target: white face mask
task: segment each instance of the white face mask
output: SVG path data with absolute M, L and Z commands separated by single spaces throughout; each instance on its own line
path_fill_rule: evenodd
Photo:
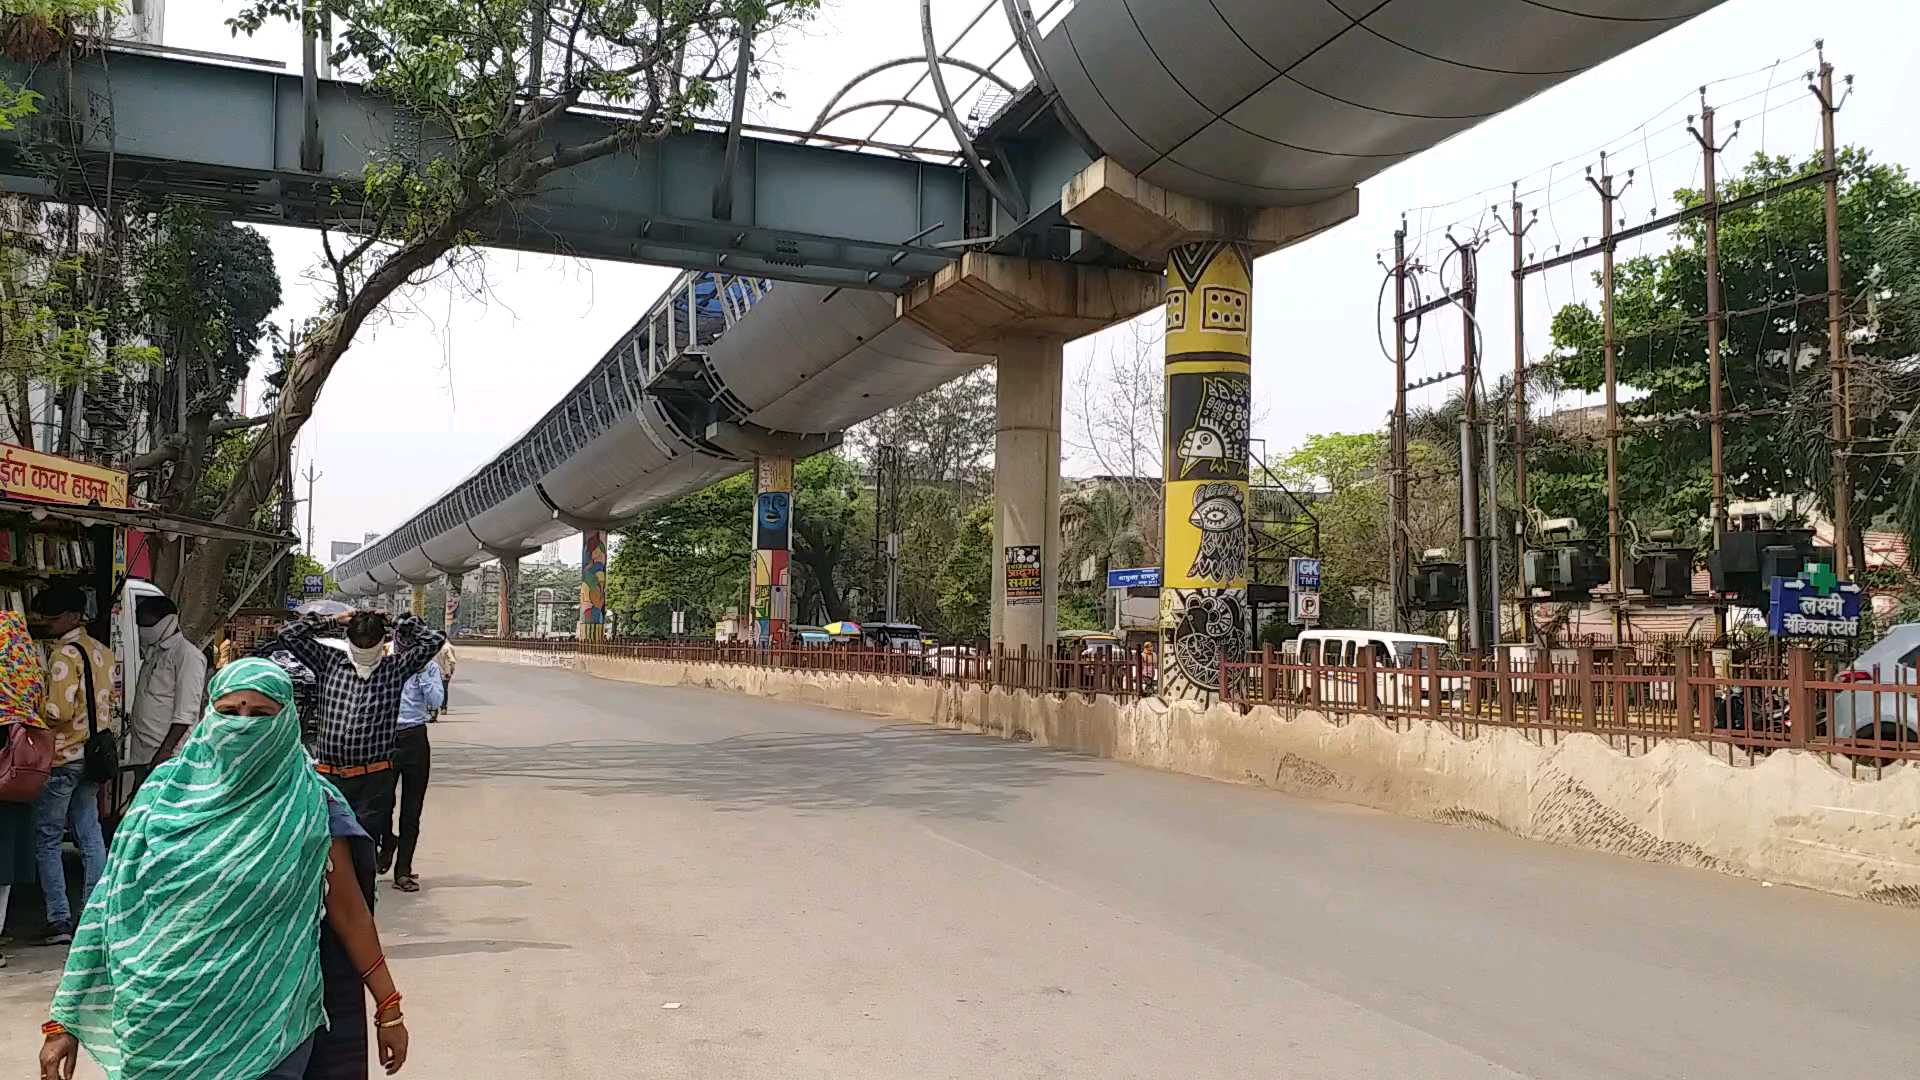
M 137 632 L 139 641 L 142 646 L 149 647 L 155 645 L 168 636 L 177 624 L 177 616 L 167 614 L 150 626 L 137 626 Z
M 349 641 L 348 646 L 350 657 L 358 675 L 363 679 L 368 678 L 381 659 L 386 655 L 384 644 L 365 647 L 359 646 Z

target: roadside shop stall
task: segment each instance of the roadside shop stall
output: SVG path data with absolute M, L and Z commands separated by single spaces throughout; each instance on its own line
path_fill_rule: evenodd
M 129 695 L 138 684 L 140 653 L 133 608 L 138 596 L 162 594 L 150 581 L 154 562 L 150 541 L 154 536 L 236 540 L 248 545 L 244 595 L 251 594 L 296 543 L 293 536 L 230 526 L 141 507 L 129 497 L 127 473 L 0 442 L 0 603 L 24 616 L 35 595 L 57 582 L 77 586 L 88 598 L 88 633 L 113 651 L 117 662 L 112 676 L 114 724 L 124 743 Z M 133 767 L 124 763 L 118 788 L 125 784 Z M 109 806 L 122 805 L 121 791 L 112 791 Z

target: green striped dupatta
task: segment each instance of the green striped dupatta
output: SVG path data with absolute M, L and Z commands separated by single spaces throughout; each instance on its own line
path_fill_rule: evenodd
M 324 1024 L 318 946 L 329 838 L 323 786 L 300 743 L 290 679 L 271 661 L 244 658 L 221 669 L 209 689 L 207 710 L 173 758 L 153 771 L 115 834 L 107 868 L 81 919 L 52 1011 L 114 1080 L 257 1080 Z M 214 700 L 237 690 L 257 690 L 283 705 L 274 717 L 234 717 L 214 711 Z

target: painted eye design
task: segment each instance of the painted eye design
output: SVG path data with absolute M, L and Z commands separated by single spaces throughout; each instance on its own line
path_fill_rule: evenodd
M 1181 456 L 1193 458 L 1225 458 L 1225 452 L 1222 439 L 1217 433 L 1206 429 L 1195 429 L 1188 432 L 1183 436 L 1179 449 Z
M 1232 497 L 1225 495 L 1215 495 L 1204 499 L 1196 504 L 1190 516 L 1190 523 L 1206 532 L 1227 532 L 1238 528 L 1245 522 L 1242 506 Z

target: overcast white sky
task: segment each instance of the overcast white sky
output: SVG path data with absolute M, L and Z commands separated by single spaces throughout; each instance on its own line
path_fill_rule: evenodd
M 1670 210 L 1670 191 L 1697 183 L 1698 157 L 1683 126 L 1699 84 L 1738 75 L 1710 90 L 1724 121 L 1749 116 L 1723 170 L 1759 151 L 1800 155 L 1818 148 L 1817 115 L 1800 84 L 1812 39 L 1822 36 L 1840 72 L 1856 74 L 1859 88 L 1839 120 L 1842 141 L 1868 145 L 1882 160 L 1920 164 L 1920 125 L 1912 122 L 1912 103 L 1920 98 L 1920 66 L 1913 63 L 1920 11 L 1910 0 L 1847 0 L 1818 6 L 1796 0 L 1728 0 L 1720 8 L 1364 184 L 1360 218 L 1307 243 L 1260 260 L 1256 270 L 1255 375 L 1259 435 L 1275 454 L 1316 433 L 1374 428 L 1392 404 L 1392 371 L 1376 343 L 1376 299 L 1393 230 L 1404 211 L 1437 265 L 1448 223 L 1464 236 L 1516 178 L 1542 209 L 1529 249 L 1572 248 L 1598 232 L 1598 206 L 1580 177 L 1600 145 L 1612 147 L 1619 168 L 1641 170 L 1620 211 L 1629 221 Z M 494 252 L 487 257 L 488 296 L 480 301 L 451 286 L 431 286 L 361 339 L 335 371 L 299 449 L 321 471 L 314 507 L 317 547 L 392 527 L 486 459 L 538 417 L 652 301 L 673 270 Z M 918 5 L 904 0 L 825 0 L 825 12 L 809 29 L 782 42 L 770 62 L 773 84 L 789 101 L 759 105 L 759 122 L 804 126 L 849 74 L 875 62 L 919 51 Z M 290 61 L 297 55 L 287 32 L 233 41 L 221 22 L 238 5 L 210 0 L 169 0 L 166 43 Z M 1493 367 L 1512 366 L 1507 237 L 1497 234 L 1483 261 L 1485 356 Z M 268 229 L 287 293 L 282 325 L 314 311 L 319 295 L 305 275 L 318 261 L 317 238 L 301 230 Z M 1590 292 L 1589 267 L 1536 276 L 1528 288 L 1530 351 L 1544 346 L 1549 308 Z M 1413 377 L 1459 365 L 1458 322 L 1432 320 Z M 978 0 L 945 0 L 935 5 L 944 42 L 979 6 Z M 988 39 L 961 54 L 984 61 L 1008 38 L 995 16 L 982 25 Z M 904 141 L 926 121 L 901 117 L 881 134 Z M 877 86 L 876 97 L 904 89 L 911 72 Z M 871 128 L 850 117 L 833 131 L 864 136 Z M 1094 343 L 1081 342 L 1068 362 L 1086 364 Z

